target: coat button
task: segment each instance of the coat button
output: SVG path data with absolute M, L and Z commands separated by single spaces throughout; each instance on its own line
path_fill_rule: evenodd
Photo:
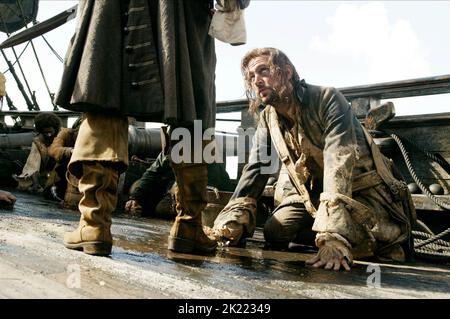
M 139 87 L 139 83 L 135 82 L 133 82 L 132 81 L 131 86 L 133 89 L 138 89 Z
M 128 68 L 131 72 L 132 71 L 136 69 L 136 65 L 134 64 L 128 64 Z
M 124 34 L 128 34 L 129 32 L 129 28 L 128 27 L 124 27 L 123 32 L 124 30 Z
M 133 47 L 128 45 L 128 46 L 125 47 L 125 51 L 128 53 L 132 53 L 133 51 Z

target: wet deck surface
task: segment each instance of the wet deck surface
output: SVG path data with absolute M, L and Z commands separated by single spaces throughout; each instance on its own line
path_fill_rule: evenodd
M 215 298 L 268 298 L 279 299 L 302 298 L 450 298 L 450 265 L 419 262 L 407 264 L 387 264 L 356 262 L 350 273 L 312 269 L 305 266 L 305 260 L 312 256 L 313 252 L 284 252 L 263 250 L 262 231 L 257 231 L 254 239 L 247 244 L 247 248 L 220 248 L 212 257 L 173 253 L 166 249 L 168 232 L 172 221 L 153 219 L 132 219 L 118 216 L 114 217 L 112 229 L 114 243 L 112 257 L 97 257 L 66 249 L 62 244 L 63 232 L 72 230 L 78 225 L 78 212 L 60 209 L 57 203 L 43 200 L 38 197 L 12 191 L 19 198 L 13 211 L 0 210 L 0 298 Z M 368 269 L 379 266 L 381 288 L 366 284 L 375 282 L 373 270 L 368 273 Z

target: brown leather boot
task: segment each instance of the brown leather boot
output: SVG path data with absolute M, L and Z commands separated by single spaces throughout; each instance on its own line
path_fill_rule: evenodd
M 112 246 L 112 239 L 111 234 L 109 229 L 102 228 L 98 227 L 94 227 L 87 225 L 81 221 L 79 226 L 74 232 L 65 233 L 64 238 L 64 244 L 66 248 L 71 249 L 83 251 L 86 254 L 102 256 L 107 256 L 111 254 Z
M 64 244 L 66 248 L 77 250 L 81 250 L 86 254 L 106 256 L 111 254 L 112 246 L 112 238 L 110 230 L 111 224 L 111 215 L 117 203 L 117 191 L 118 173 L 115 169 L 102 165 L 98 162 L 87 162 L 83 164 L 83 175 L 80 179 L 79 184 L 79 189 L 82 195 L 79 205 L 81 215 L 79 227 L 75 231 L 64 234 Z
M 202 212 L 207 203 L 207 168 L 206 164 L 171 164 L 174 171 L 177 184 L 176 195 L 176 206 L 177 216 L 171 229 L 168 241 L 168 249 L 172 251 L 186 253 L 210 253 L 214 251 L 217 246 L 216 242 L 208 238 L 205 234 L 202 227 Z

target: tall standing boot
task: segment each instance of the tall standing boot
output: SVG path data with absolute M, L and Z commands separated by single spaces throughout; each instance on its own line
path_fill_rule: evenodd
M 112 238 L 110 229 L 111 225 L 111 215 L 117 203 L 117 196 L 118 174 L 117 170 L 111 167 L 105 166 L 97 162 L 82 162 L 83 173 L 79 181 L 79 191 L 83 194 L 79 204 L 79 208 L 81 215 L 79 226 L 75 231 L 65 234 L 64 239 L 64 244 L 66 248 L 80 250 L 87 254 L 105 256 L 110 255 L 112 248 Z
M 202 212 L 207 204 L 207 164 L 185 164 L 187 163 L 176 164 L 172 163 L 172 167 L 174 171 L 177 185 L 176 194 L 176 206 L 177 216 L 171 229 L 168 241 L 168 249 L 172 251 L 186 253 L 209 253 L 214 251 L 217 245 L 215 241 L 210 240 L 204 233 L 202 225 Z

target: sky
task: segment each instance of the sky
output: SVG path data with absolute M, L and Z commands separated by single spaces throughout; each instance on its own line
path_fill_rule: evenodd
M 234 46 L 216 41 L 216 53 L 217 57 L 216 78 L 217 101 L 244 99 L 244 87 L 239 66 L 241 57 L 249 50 L 256 47 L 272 46 L 280 49 L 288 55 L 303 78 L 309 83 L 337 87 L 343 87 L 450 74 L 450 1 L 284 1 L 252 0 L 245 12 L 247 43 L 241 46 Z M 450 112 L 450 96 L 446 94 L 394 101 L 398 115 Z M 31 49 L 27 48 L 21 59 L 22 65 L 31 87 L 35 92 L 42 110 L 53 109 Z M 51 92 L 57 92 L 62 71 L 62 64 L 53 54 L 42 39 L 38 38 L 34 42 Z M 72 21 L 44 36 L 63 58 L 76 23 Z M 41 0 L 37 21 L 43 21 L 74 5 L 78 1 L 54 0 Z M 26 106 L 11 76 L 7 73 L 7 89 L 17 108 L 25 110 Z M 8 68 L 0 56 L 0 73 Z M 9 48 L 6 53 L 12 62 L 15 58 Z M 22 52 L 24 45 L 15 47 L 18 55 Z M 0 42 L 6 39 L 6 34 L 0 34 Z

